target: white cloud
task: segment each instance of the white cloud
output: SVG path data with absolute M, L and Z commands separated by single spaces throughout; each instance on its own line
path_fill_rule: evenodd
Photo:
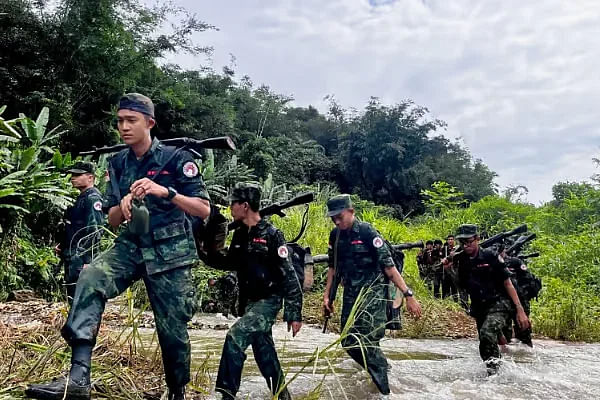
M 200 43 L 215 45 L 214 66 L 228 65 L 230 52 L 237 56 L 237 74 L 248 74 L 255 82 L 268 84 L 277 92 L 294 95 L 297 105 L 312 104 L 324 110 L 323 95 L 334 94 L 344 106 L 362 108 L 370 96 L 377 96 L 387 103 L 395 103 L 407 98 L 428 107 L 434 116 L 449 122 L 447 136 L 461 136 L 475 157 L 480 158 L 499 174 L 499 185 L 524 184 L 530 188 L 530 201 L 550 200 L 551 185 L 561 180 L 582 180 L 595 173 L 591 158 L 599 152 L 599 115 L 595 109 L 600 99 L 600 3 L 593 1 L 575 1 L 549 0 L 530 2 L 492 0 L 481 2 L 462 0 L 333 0 L 325 2 L 316 0 L 240 1 L 192 1 L 179 1 L 202 19 L 219 27 L 219 32 L 203 33 L 196 38 Z M 173 59 L 189 67 L 197 67 L 197 62 L 179 57 Z

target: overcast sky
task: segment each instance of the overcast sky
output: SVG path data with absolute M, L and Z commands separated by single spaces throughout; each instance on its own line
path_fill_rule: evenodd
M 540 0 L 536 1 L 496 0 L 475 1 L 455 0 L 174 0 L 203 20 L 218 27 L 219 31 L 200 33 L 195 38 L 198 44 L 215 46 L 211 64 L 218 71 L 235 55 L 236 76 L 249 75 L 255 84 L 268 84 L 275 92 L 294 96 L 297 106 L 313 105 L 325 112 L 324 95 L 333 94 L 344 107 L 362 109 L 372 95 L 388 105 L 408 98 L 428 108 L 433 116 L 448 122 L 446 134 L 449 138 L 461 137 L 473 156 L 481 159 L 499 175 L 497 182 L 501 187 L 519 183 L 530 188 L 528 200 L 536 204 L 551 199 L 551 186 L 558 181 L 587 179 L 597 171 L 591 159 L 600 155 L 600 115 L 597 110 L 600 97 L 600 0 Z M 188 68 L 200 68 L 207 60 L 178 56 L 169 60 Z

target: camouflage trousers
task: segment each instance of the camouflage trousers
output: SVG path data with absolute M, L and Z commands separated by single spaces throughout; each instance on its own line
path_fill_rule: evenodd
M 387 319 L 386 310 L 385 284 L 381 281 L 371 286 L 365 286 L 364 297 L 358 301 L 361 287 L 344 286 L 344 290 L 341 320 L 342 327 L 346 327 L 346 323 L 352 323 L 341 341 L 342 345 L 351 358 L 363 367 L 370 375 L 373 381 L 381 393 L 390 394 L 388 379 L 388 364 L 378 342 L 384 337 Z M 350 321 L 351 315 L 354 315 L 354 320 Z M 361 302 L 355 307 L 357 301 Z
M 512 312 L 512 316 L 508 321 L 507 325 L 503 330 L 505 338 L 509 341 L 513 338 L 513 325 L 514 327 L 514 337 L 521 341 L 523 343 L 532 346 L 532 332 L 531 327 L 521 331 L 517 322 L 516 312 Z M 522 305 L 527 316 L 531 315 L 530 314 L 530 301 L 524 298 L 520 297 L 520 301 Z
M 489 364 L 491 359 L 496 359 L 500 358 L 500 353 L 498 345 L 498 340 L 511 317 L 511 304 L 509 299 L 500 299 L 485 311 L 476 315 L 476 320 L 479 337 L 479 350 L 482 360 Z
M 156 328 L 162 355 L 167 385 L 173 388 L 187 384 L 190 379 L 190 345 L 187 329 L 187 323 L 193 315 L 195 306 L 195 291 L 189 266 L 177 268 L 151 275 L 147 274 L 140 250 L 131 243 L 117 242 L 114 247 L 95 260 L 87 267 L 83 269 L 77 282 L 74 299 L 66 323 L 61 332 L 67 343 L 79 341 L 95 343 L 106 301 L 117 296 L 127 289 L 136 280 L 143 279 L 154 314 Z
M 215 390 L 223 394 L 225 398 L 234 398 L 240 386 L 243 365 L 246 359 L 245 350 L 251 345 L 256 362 L 272 393 L 276 393 L 284 382 L 284 378 L 277 355 L 272 335 L 272 327 L 275 322 L 278 313 L 282 306 L 282 298 L 278 295 L 272 295 L 264 299 L 248 303 L 244 315 L 236 321 L 227 333 L 220 361 Z

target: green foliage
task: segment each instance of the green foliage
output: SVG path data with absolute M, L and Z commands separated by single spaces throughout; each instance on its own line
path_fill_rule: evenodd
M 434 215 L 438 215 L 441 213 L 457 207 L 465 203 L 463 197 L 464 193 L 460 192 L 454 187 L 447 183 L 438 181 L 433 183 L 431 186 L 432 190 L 422 190 L 421 193 L 425 198 L 424 203 L 428 211 Z

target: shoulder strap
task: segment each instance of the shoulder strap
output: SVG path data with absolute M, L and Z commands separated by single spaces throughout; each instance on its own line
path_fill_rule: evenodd
M 166 167 L 172 159 L 184 149 L 185 149 L 185 146 L 178 148 L 173 148 L 169 146 L 169 147 L 162 145 L 163 151 L 172 151 L 172 152 L 167 158 L 167 159 L 150 179 L 150 180 L 154 181 Z

